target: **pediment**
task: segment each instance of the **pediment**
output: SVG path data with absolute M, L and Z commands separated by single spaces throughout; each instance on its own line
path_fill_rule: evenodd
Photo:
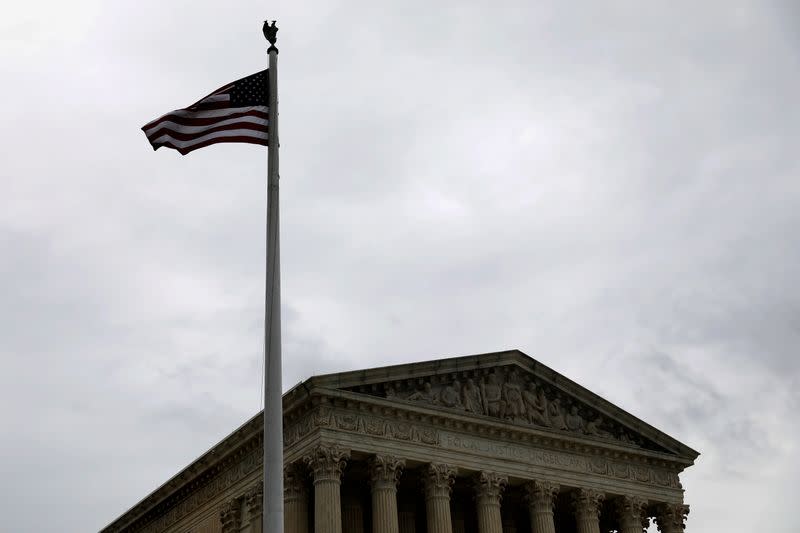
M 512 351 L 401 365 L 315 377 L 310 380 L 314 385 L 382 398 L 403 404 L 419 406 L 484 419 L 501 420 L 509 424 L 605 443 L 675 455 L 691 461 L 699 455 L 695 451 L 521 352 Z

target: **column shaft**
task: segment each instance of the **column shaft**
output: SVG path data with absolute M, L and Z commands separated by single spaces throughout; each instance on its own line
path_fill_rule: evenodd
M 308 533 L 308 504 L 307 495 L 293 499 L 284 500 L 284 524 L 285 533 Z
M 507 484 L 508 478 L 502 475 L 491 472 L 483 471 L 478 476 L 475 484 L 478 524 L 478 529 L 479 533 L 502 533 L 501 498 L 503 490 Z
M 452 515 L 452 523 L 453 533 L 465 533 L 466 529 L 465 520 L 464 514 L 462 509 L 459 509 L 458 503 L 451 502 Z
M 313 474 L 314 494 L 314 533 L 342 533 L 341 496 L 340 492 L 342 471 L 350 453 L 335 446 L 320 445 L 304 458 L 311 469 Z
M 450 504 L 450 495 L 457 471 L 455 467 L 445 464 L 429 464 L 425 475 L 425 490 L 427 529 L 427 533 L 453 533 Z
M 602 493 L 595 491 L 582 489 L 573 494 L 574 502 L 577 533 L 600 533 L 599 519 L 600 505 L 604 498 Z
M 326 479 L 314 481 L 315 512 L 314 533 L 342 533 L 342 523 L 340 489 L 340 480 L 335 480 Z
M 503 533 L 517 533 L 516 523 L 512 516 L 508 515 L 503 515 Z
M 399 520 L 397 508 L 396 488 L 387 489 L 383 488 L 379 489 L 373 488 L 372 493 L 372 513 L 373 533 L 399 533 Z
M 360 501 L 352 495 L 350 495 L 344 500 L 342 508 L 342 523 L 343 531 L 349 533 L 364 533 L 364 518 L 362 506 Z
M 397 483 L 405 465 L 405 461 L 395 457 L 383 455 L 375 455 L 370 462 L 370 471 L 372 491 L 372 533 L 399 533 L 400 529 L 397 502 Z
M 285 533 L 308 533 L 308 492 L 306 482 L 306 471 L 298 464 L 289 464 L 284 467 L 284 529 Z M 254 530 L 254 533 L 262 533 L 261 530 Z
M 643 530 L 647 528 L 648 519 L 644 515 L 648 500 L 630 495 L 615 500 L 615 504 L 619 522 L 619 529 L 620 533 L 643 533 Z
M 416 509 L 414 505 L 409 503 L 404 504 L 399 511 L 399 533 L 416 533 Z
M 525 486 L 526 496 L 528 502 L 531 526 L 532 533 L 555 533 L 554 512 L 555 498 L 560 488 L 557 484 L 540 481 L 534 481 L 529 483 Z

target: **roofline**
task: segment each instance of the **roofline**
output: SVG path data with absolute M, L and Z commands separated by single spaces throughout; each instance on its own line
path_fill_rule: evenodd
M 297 395 L 300 386 L 307 390 L 315 386 L 352 386 L 365 379 L 391 379 L 393 371 L 414 367 L 415 374 L 428 375 L 458 371 L 462 363 L 465 368 L 489 367 L 499 364 L 518 363 L 523 369 L 527 366 L 532 370 L 551 378 L 555 385 L 568 388 L 580 394 L 588 396 L 599 403 L 605 413 L 610 416 L 613 411 L 627 419 L 628 425 L 641 432 L 653 434 L 656 442 L 693 461 L 701 454 L 692 448 L 583 386 L 521 351 L 517 348 L 508 350 L 471 355 L 432 359 L 425 361 L 407 363 L 336 373 L 313 376 L 293 387 L 287 394 Z
M 424 361 L 312 376 L 294 386 L 282 395 L 284 413 L 309 397 L 311 389 L 318 387 L 328 387 L 345 382 L 357 382 L 359 377 L 366 375 L 373 379 L 383 377 L 392 378 L 388 375 L 405 367 L 415 367 L 420 375 L 435 375 L 439 369 L 443 373 L 455 372 L 462 363 L 465 369 L 474 367 L 479 359 L 481 367 L 490 367 L 495 364 L 513 362 L 532 365 L 534 369 L 552 377 L 555 384 L 559 386 L 566 385 L 599 401 L 603 407 L 618 411 L 633 421 L 633 427 L 640 431 L 644 428 L 678 446 L 686 459 L 693 461 L 701 454 L 691 448 L 561 374 L 517 349 L 473 355 L 441 358 Z M 235 450 L 235 446 L 246 436 L 253 436 L 263 429 L 263 409 L 211 447 L 188 465 L 159 486 L 103 528 L 99 533 L 109 533 L 117 531 L 135 521 L 149 509 L 167 498 L 184 484 L 204 471 L 212 462 L 216 462 Z
M 242 424 L 232 432 L 223 438 L 185 467 L 151 492 L 100 530 L 100 533 L 108 531 L 114 531 L 113 527 L 124 527 L 135 520 L 151 507 L 156 505 L 165 499 L 186 482 L 200 474 L 212 461 L 212 455 L 214 461 L 223 458 L 229 453 L 235 450 L 231 444 L 240 442 L 241 437 L 245 435 L 249 436 L 263 429 L 263 409 Z M 123 523 L 123 519 L 138 510 L 137 514 Z M 138 509 L 146 504 L 148 509 Z M 196 471 L 201 465 L 203 470 Z

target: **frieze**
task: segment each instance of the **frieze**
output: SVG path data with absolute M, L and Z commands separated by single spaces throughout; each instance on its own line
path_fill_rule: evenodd
M 340 412 L 329 406 L 319 406 L 285 429 L 285 446 L 290 446 L 317 428 L 330 428 L 344 431 L 436 446 L 453 450 L 474 452 L 496 457 L 520 460 L 533 464 L 584 473 L 596 474 L 612 478 L 636 481 L 676 489 L 681 488 L 677 473 L 654 467 L 630 464 L 599 457 L 589 457 L 498 442 L 446 432 L 406 421 L 365 413 Z M 143 533 L 155 533 L 165 530 L 260 468 L 263 460 L 261 449 L 257 447 L 230 465 L 157 518 L 140 529 L 134 526 L 133 530 Z
M 353 387 L 351 391 L 414 402 L 501 419 L 510 423 L 537 427 L 550 430 L 575 433 L 592 438 L 613 441 L 625 445 L 663 451 L 661 447 L 615 422 L 604 417 L 594 409 L 557 389 L 551 385 L 528 374 L 521 374 L 516 367 L 497 367 L 487 373 L 475 370 L 436 376 L 426 379 L 409 379 L 386 383 L 378 386 Z
M 550 467 L 576 472 L 595 474 L 613 478 L 652 484 L 664 487 L 679 489 L 681 487 L 677 473 L 649 466 L 633 465 L 608 459 L 603 457 L 591 457 L 568 454 L 560 452 L 497 442 L 486 439 L 465 436 L 453 433 L 441 432 L 440 437 L 441 446 L 446 449 L 478 453 L 504 459 L 511 459 L 541 466 Z
M 285 446 L 290 446 L 312 431 L 316 427 L 327 427 L 343 431 L 438 446 L 449 449 L 476 452 L 502 458 L 514 459 L 539 465 L 633 481 L 671 488 L 681 489 L 678 473 L 660 468 L 617 461 L 598 456 L 585 456 L 568 454 L 560 452 L 510 444 L 445 432 L 436 429 L 399 420 L 363 413 L 340 412 L 329 406 L 319 406 L 285 431 Z
M 438 446 L 440 441 L 438 430 L 400 420 L 368 414 L 335 411 L 334 409 L 326 406 L 320 406 L 284 430 L 284 447 L 288 447 L 294 444 L 317 428 L 330 428 L 348 432 L 388 438 L 404 441 L 415 442 L 429 445 Z

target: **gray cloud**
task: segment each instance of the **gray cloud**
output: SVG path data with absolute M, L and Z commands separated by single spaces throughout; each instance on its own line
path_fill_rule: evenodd
M 788 533 L 799 528 L 790 500 L 797 476 L 798 342 L 800 301 L 794 288 L 800 257 L 794 242 L 799 195 L 794 139 L 799 138 L 797 8 L 792 2 L 681 2 L 657 6 L 619 0 L 605 3 L 510 3 L 490 8 L 473 3 L 278 3 L 270 9 L 281 25 L 282 200 L 285 387 L 313 374 L 517 347 L 703 452 L 684 480 L 693 531 L 763 530 Z M 261 5 L 246 1 L 223 11 L 205 2 L 85 2 L 70 5 L 16 6 L 0 24 L 4 101 L 0 172 L 0 321 L 0 413 L 9 433 L 0 443 L 0 509 L 11 531 L 87 531 L 108 522 L 260 409 L 265 153 L 251 146 L 216 146 L 185 157 L 150 150 L 138 127 L 159 114 L 188 104 L 213 88 L 265 65 Z M 44 517 L 39 510 L 42 486 L 58 501 Z

